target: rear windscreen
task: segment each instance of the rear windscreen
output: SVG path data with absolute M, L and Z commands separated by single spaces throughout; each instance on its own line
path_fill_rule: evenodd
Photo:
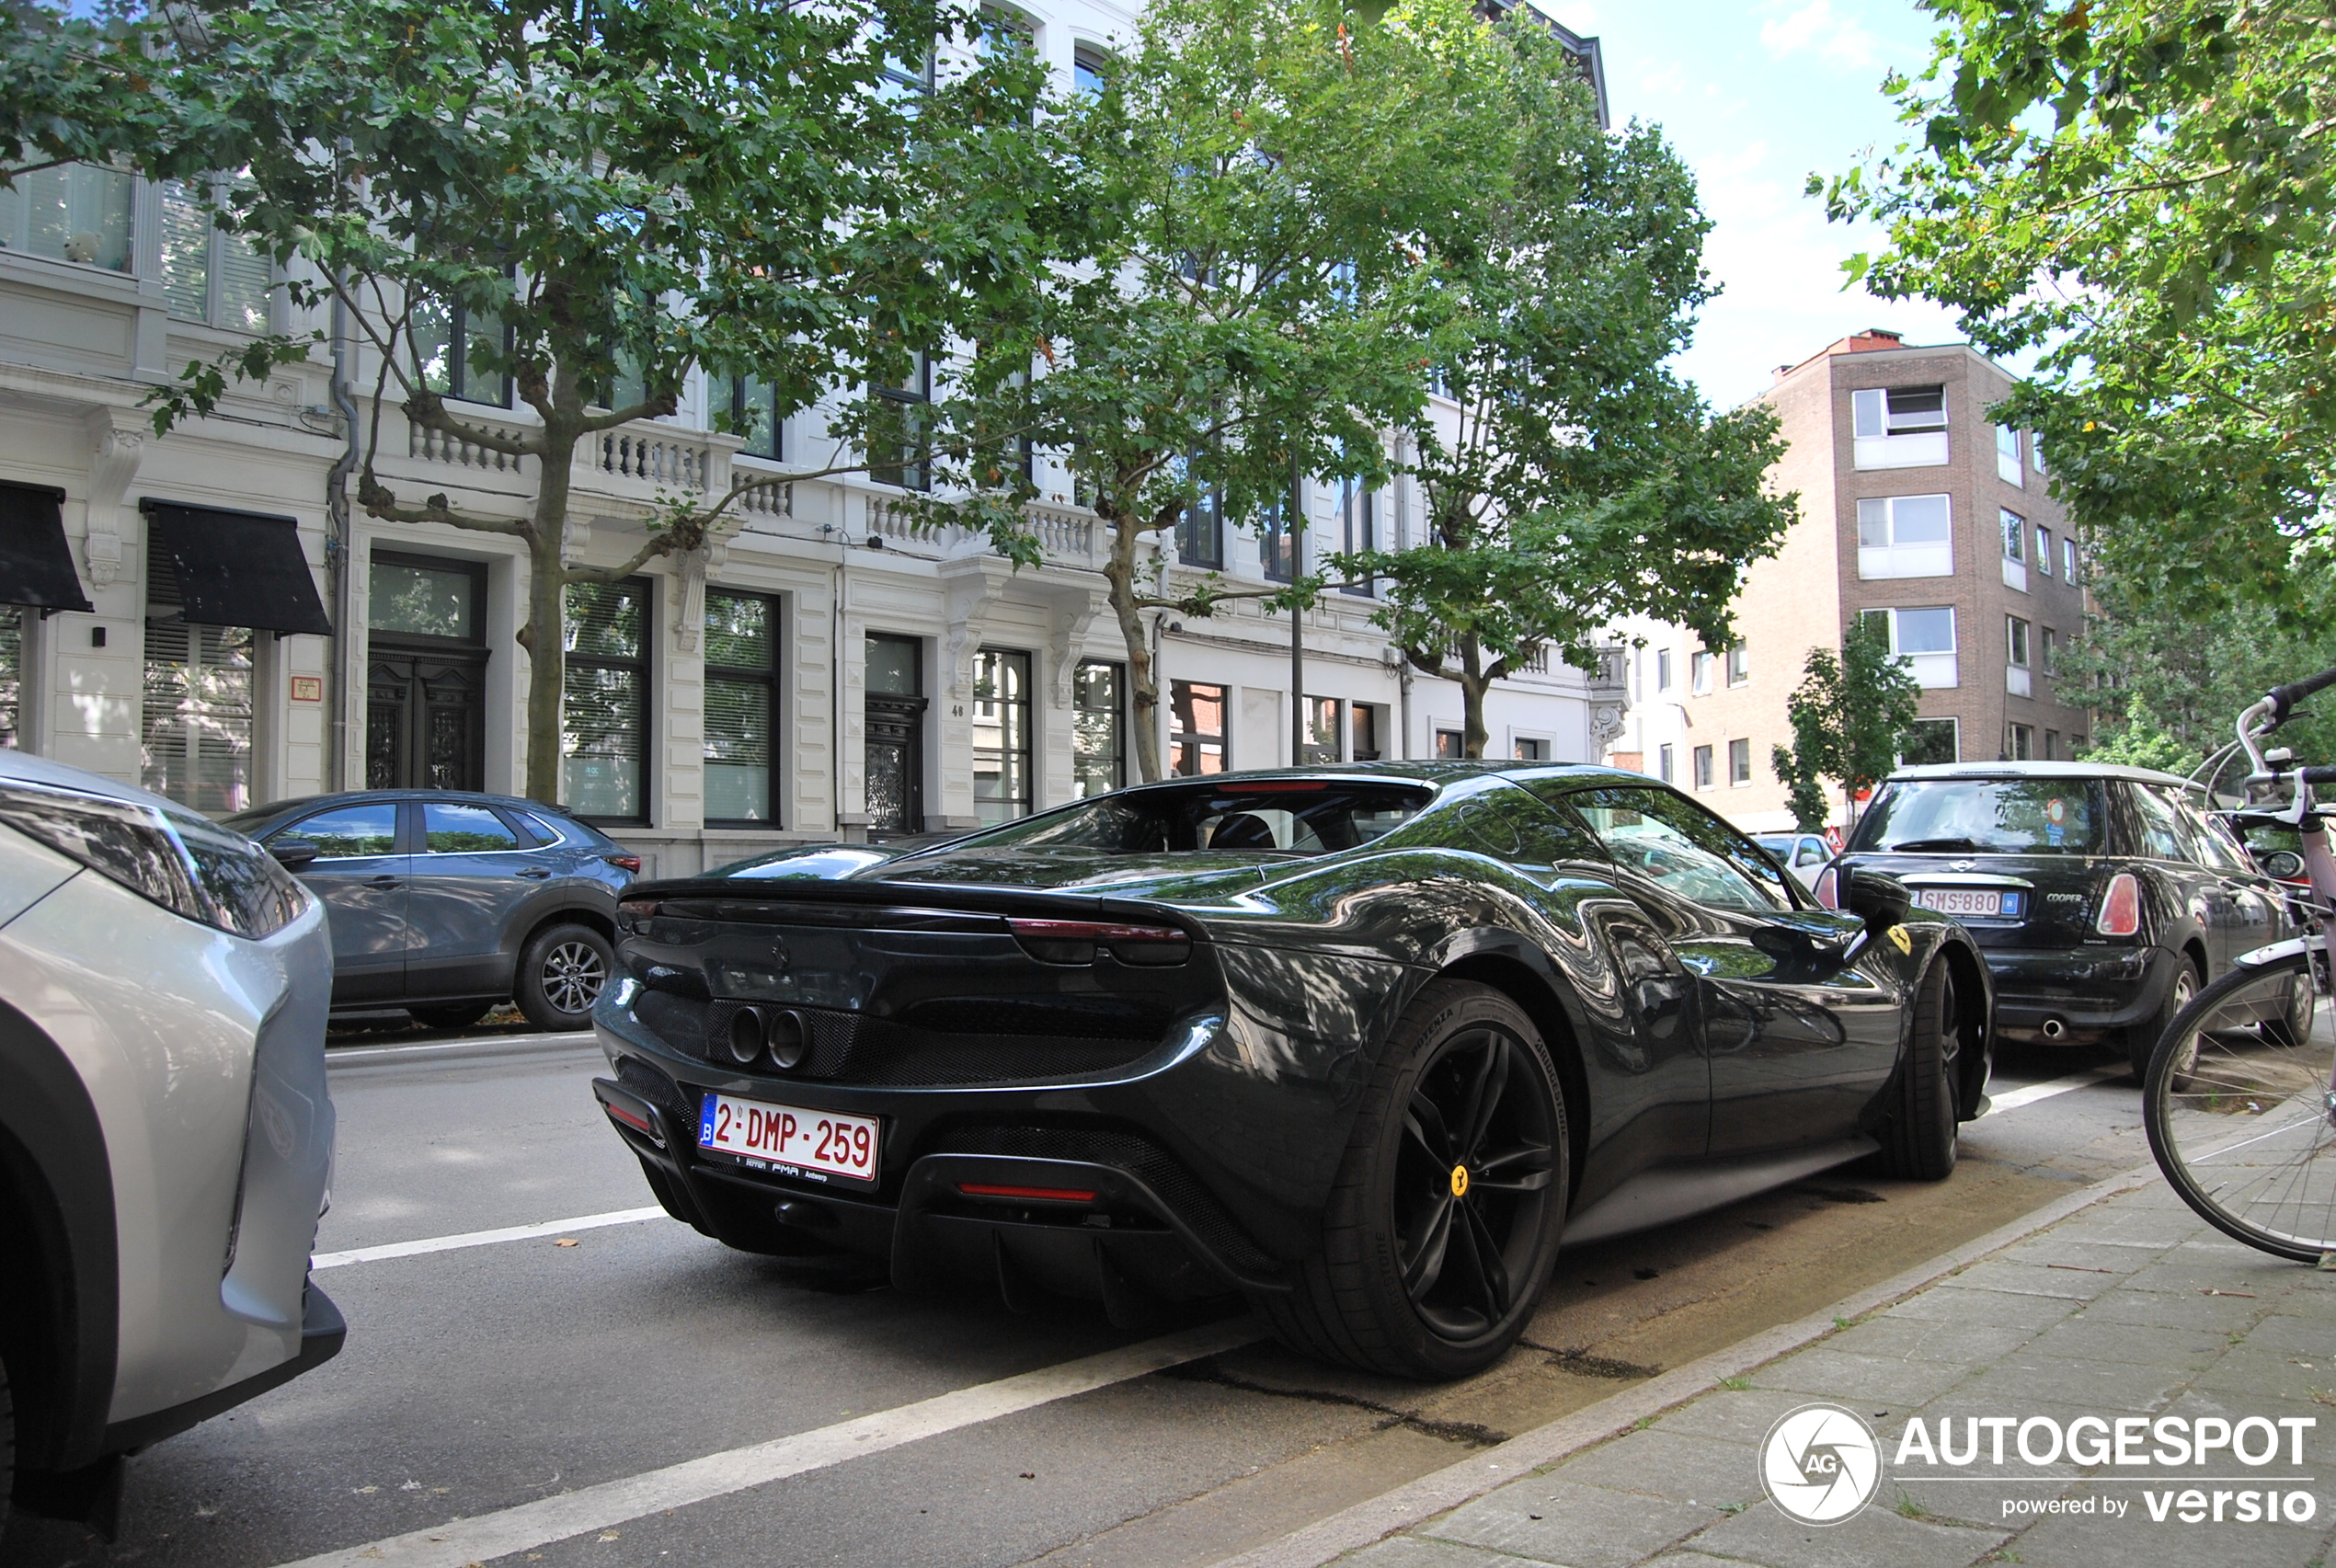
M 1118 793 L 951 843 L 948 849 L 999 848 L 1135 854 L 1208 851 L 1311 855 L 1353 849 L 1385 834 L 1414 815 L 1433 798 L 1429 788 L 1408 783 L 1271 780 L 1254 784 L 1200 783 L 1185 787 L 1148 788 Z
M 1965 853 L 2100 853 L 2104 842 L 2103 787 L 2097 780 L 2022 778 L 1955 778 L 1898 781 L 1886 785 L 1857 826 L 1849 848 L 1853 852 Z

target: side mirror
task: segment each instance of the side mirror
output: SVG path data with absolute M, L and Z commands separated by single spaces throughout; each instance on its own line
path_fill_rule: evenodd
M 1858 867 L 1849 872 L 1845 906 L 1865 921 L 1868 930 L 1876 933 L 1901 923 L 1912 906 L 1911 895 L 1899 879 L 1871 868 Z
M 269 841 L 267 847 L 271 856 L 287 870 L 296 872 L 320 856 L 321 847 L 313 841 L 293 837 L 280 837 Z

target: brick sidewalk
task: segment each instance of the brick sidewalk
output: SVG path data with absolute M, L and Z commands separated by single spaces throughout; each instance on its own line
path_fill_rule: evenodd
M 1717 1567 L 1749 1562 L 1781 1568 L 1952 1568 L 1989 1561 L 2056 1568 L 2317 1564 L 2336 1537 L 2336 1275 L 2278 1261 L 2225 1239 L 2197 1220 L 2160 1182 L 2094 1204 L 1804 1349 L 1756 1368 L 1611 1439 L 1337 1561 L 1353 1568 Z M 1977 1459 L 1963 1466 L 1894 1461 L 1911 1419 L 1934 1439 L 1952 1417 L 1959 1448 L 1972 1417 L 2050 1417 L 2064 1430 L 2082 1416 L 2315 1422 L 2280 1430 L 2276 1462 L 2250 1467 L 2222 1452 L 2205 1468 L 2021 1463 L 2010 1432 L 2004 1463 L 1995 1463 L 1983 1428 Z M 1838 1402 L 1867 1420 L 1881 1442 L 1883 1474 L 1872 1503 L 1849 1521 L 1823 1528 L 1799 1525 L 1763 1495 L 1757 1448 L 1778 1417 L 1814 1400 Z M 2309 1494 L 2310 1522 L 2237 1523 L 2239 1489 Z M 2229 1493 L 2224 1521 L 2182 1522 L 2193 1481 L 2210 1514 L 2216 1491 Z M 2078 1511 L 2038 1516 L 2034 1506 L 2055 1498 Z M 2158 1498 L 2168 1517 L 2152 1520 L 2146 1494 Z M 2036 1428 L 2033 1449 L 2047 1450 L 2053 1435 Z M 2301 1440 L 2302 1464 L 2290 1464 L 2292 1436 Z M 2271 1478 L 2310 1478 L 2268 1488 Z

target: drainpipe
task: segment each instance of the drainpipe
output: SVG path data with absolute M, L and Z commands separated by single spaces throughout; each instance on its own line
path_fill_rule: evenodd
M 328 576 L 334 602 L 334 634 L 328 645 L 329 752 L 325 787 L 334 793 L 347 788 L 348 674 L 353 598 L 350 558 L 350 520 L 347 490 L 349 478 L 358 464 L 359 420 L 348 381 L 349 327 L 346 304 L 336 280 L 331 320 L 332 372 L 328 395 L 344 426 L 344 450 L 328 473 L 326 496 L 328 523 L 326 548 Z

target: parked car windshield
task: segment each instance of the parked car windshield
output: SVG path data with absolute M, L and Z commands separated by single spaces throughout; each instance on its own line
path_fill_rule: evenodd
M 2092 854 L 2103 851 L 2104 792 L 2101 781 L 2066 778 L 1958 778 L 1899 780 L 1886 784 L 1856 829 L 1849 848 L 1853 852 L 1963 853 Z
M 951 851 L 993 848 L 1113 854 L 1140 854 L 1209 851 L 1312 855 L 1352 849 L 1382 836 L 1419 812 L 1433 796 L 1422 784 L 1373 781 L 1275 779 L 1139 789 L 1111 795 L 952 843 Z

